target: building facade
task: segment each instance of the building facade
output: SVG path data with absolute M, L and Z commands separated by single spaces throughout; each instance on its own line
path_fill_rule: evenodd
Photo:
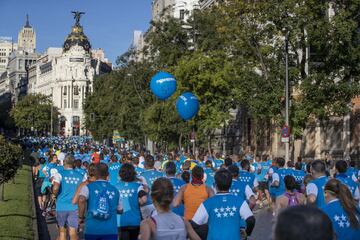
M 8 60 L 12 52 L 17 50 L 18 43 L 13 43 L 13 42 L 11 37 L 0 37 L 0 76 L 5 72 L 8 64 Z
M 26 19 L 26 23 L 18 35 L 18 46 L 19 50 L 23 50 L 27 52 L 35 52 L 36 48 L 36 35 L 35 31 L 31 26 L 29 23 L 29 18 L 27 14 Z
M 84 120 L 83 105 L 86 97 L 93 89 L 93 81 L 95 76 L 111 71 L 111 65 L 105 57 L 104 51 L 101 49 L 91 50 L 91 45 L 80 24 L 76 22 L 66 39 L 62 48 L 49 48 L 42 56 L 38 58 L 36 63 L 29 68 L 29 87 L 32 93 L 39 93 L 51 96 L 54 105 L 59 111 L 59 124 L 53 124 L 59 126 L 58 132 L 62 135 L 68 136 L 77 135 L 83 135 L 87 133 L 84 124 Z

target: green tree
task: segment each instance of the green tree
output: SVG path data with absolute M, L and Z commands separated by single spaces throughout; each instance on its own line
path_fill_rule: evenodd
M 10 114 L 14 120 L 17 127 L 20 128 L 29 129 L 33 128 L 39 130 L 50 129 L 51 121 L 50 123 L 51 115 L 51 109 L 53 106 L 53 123 L 57 123 L 58 115 L 58 108 L 54 107 L 51 100 L 49 96 L 47 96 L 40 94 L 30 94 L 19 100 L 19 101 L 11 111 Z
M 3 136 L 0 135 L 0 201 L 4 201 L 4 184 L 15 177 L 15 175 L 20 166 L 20 158 L 22 155 L 22 149 L 18 146 L 14 144 L 12 144 L 6 141 Z

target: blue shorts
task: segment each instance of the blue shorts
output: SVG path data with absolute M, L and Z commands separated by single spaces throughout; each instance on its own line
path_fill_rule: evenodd
M 118 235 L 116 234 L 102 235 L 98 235 L 86 234 L 84 235 L 85 239 L 86 240 L 118 240 Z
M 78 210 L 73 210 L 75 211 L 57 211 L 56 214 L 56 219 L 59 227 L 65 227 L 65 226 L 77 229 L 78 227 Z

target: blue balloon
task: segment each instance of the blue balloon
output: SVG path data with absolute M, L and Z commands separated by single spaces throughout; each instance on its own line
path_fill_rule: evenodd
M 177 85 L 176 80 L 172 75 L 166 72 L 158 72 L 157 74 L 153 76 L 150 83 L 150 87 L 155 96 L 162 100 L 165 100 L 172 96 L 173 94 L 176 90 Z
M 180 95 L 178 99 L 177 98 L 176 107 L 177 111 L 182 119 L 186 121 L 191 119 L 192 118 L 198 113 L 199 109 L 199 104 L 200 106 L 198 99 L 195 95 L 190 92 L 186 92 L 181 95 Z

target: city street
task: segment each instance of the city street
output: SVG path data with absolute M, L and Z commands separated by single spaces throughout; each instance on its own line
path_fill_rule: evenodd
M 77 233 L 79 238 L 135 240 L 165 239 L 196 240 L 205 232 L 211 240 L 236 240 L 249 233 L 248 240 L 334 240 L 360 240 L 360 146 L 360 0 L 332 1 L 305 0 L 267 1 L 221 0 L 115 0 L 98 1 L 0 0 L 0 239 L 54 240 L 75 238 L 75 228 L 86 226 Z M 276 199 L 276 219 L 268 208 L 257 209 L 256 191 L 266 191 L 266 198 Z

